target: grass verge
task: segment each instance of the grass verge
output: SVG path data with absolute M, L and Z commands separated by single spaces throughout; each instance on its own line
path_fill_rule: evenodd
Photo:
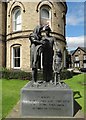
M 2 116 L 2 80 L 0 80 L 0 120 L 1 120 Z
M 73 91 L 74 93 L 74 97 L 75 99 L 79 104 L 82 108 L 82 111 L 86 113 L 85 102 L 85 97 L 86 83 L 86 74 L 80 74 L 75 76 L 74 76 L 70 79 L 68 79 L 65 81 Z
M 20 91 L 23 86 L 29 81 L 25 80 L 10 80 L 2 79 L 2 90 L 3 88 L 2 93 L 2 118 L 5 118 L 12 109 L 16 104 L 20 98 Z

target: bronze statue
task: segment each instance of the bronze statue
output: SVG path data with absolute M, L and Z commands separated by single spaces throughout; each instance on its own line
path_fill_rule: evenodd
M 39 53 L 41 47 L 41 50 L 43 57 L 42 56 L 43 60 L 43 81 L 44 81 L 48 82 L 53 81 L 52 79 L 53 71 L 53 67 L 54 69 L 54 81 L 56 85 L 57 80 L 57 78 L 59 83 L 60 79 L 60 74 L 59 74 L 62 68 L 62 54 L 60 49 L 55 50 L 55 53 L 53 49 L 54 46 L 54 44 L 56 49 L 58 45 L 56 41 L 55 42 L 55 37 L 54 37 L 50 35 L 51 29 L 49 26 L 50 25 L 45 25 L 47 26 L 38 26 L 34 29 L 33 34 L 32 32 L 29 36 L 29 38 L 31 42 L 31 58 L 32 74 L 32 80 L 35 82 L 37 82 L 37 62 L 39 61 L 38 58 L 40 54 Z M 44 37 L 42 37 L 41 32 L 43 30 L 43 28 L 46 34 Z M 54 61 L 54 68 L 53 66 L 53 62 Z M 54 60 L 53 60 L 53 56 L 54 56 Z
M 54 38 L 51 36 L 50 35 L 51 30 L 49 26 L 45 26 L 45 30 L 44 28 L 46 34 L 43 39 L 43 43 L 44 43 L 42 47 L 43 49 L 43 79 L 44 81 L 49 82 L 52 80 L 53 69 L 52 64 L 53 66 L 53 59 L 54 51 L 53 50 Z
M 43 26 L 38 26 L 32 31 L 34 32 L 29 35 L 29 38 L 31 42 L 31 59 L 32 73 L 32 79 L 35 83 L 37 80 L 37 68 L 38 54 L 40 52 L 38 52 L 40 48 L 42 45 L 41 38 L 42 40 L 41 31 L 43 28 Z
M 58 49 L 55 51 L 54 60 L 54 81 L 56 85 L 57 82 L 60 83 L 60 74 L 62 67 L 62 54 L 60 49 Z

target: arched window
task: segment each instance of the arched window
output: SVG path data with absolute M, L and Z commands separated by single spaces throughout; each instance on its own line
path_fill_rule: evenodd
M 45 19 L 49 19 L 49 11 L 47 9 L 43 8 L 41 11 L 41 18 Z
M 49 6 L 42 6 L 40 10 L 40 24 L 45 25 L 45 24 L 49 24 L 51 28 L 51 10 Z
M 13 31 L 20 31 L 21 29 L 21 10 L 22 9 L 18 8 L 14 10 L 13 13 Z

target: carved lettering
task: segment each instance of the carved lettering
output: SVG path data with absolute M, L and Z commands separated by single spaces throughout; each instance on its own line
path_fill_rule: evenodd
M 70 100 L 66 99 L 68 100 L 64 99 L 66 100 L 58 99 L 59 98 L 55 96 L 51 97 L 53 96 L 42 96 L 44 95 L 40 96 L 37 100 L 37 98 L 35 99 L 33 99 L 26 101 L 24 99 L 23 103 L 25 103 L 31 105 L 33 110 L 61 110 L 64 108 L 62 107 L 66 107 L 66 104 L 70 102 Z M 54 99 L 53 100 L 53 98 L 54 98 Z

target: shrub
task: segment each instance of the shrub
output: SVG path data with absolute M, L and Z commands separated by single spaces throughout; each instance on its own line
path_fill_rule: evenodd
M 63 80 L 67 79 L 72 78 L 74 74 L 73 71 L 69 71 L 65 69 L 61 71 L 60 75 L 60 79 Z M 42 71 L 40 72 L 38 72 L 38 80 L 43 80 L 43 75 Z M 53 75 L 53 80 L 54 78 L 54 73 Z
M 31 72 L 27 72 L 19 70 L 14 70 L 16 71 L 12 70 L 9 70 L 5 68 L 6 69 L 3 68 L 1 69 L 0 70 L 0 78 L 9 79 L 16 79 L 27 80 L 31 80 L 32 77 Z
M 73 71 L 69 71 L 65 69 L 61 71 L 60 76 L 61 76 L 61 80 L 63 80 L 68 79 L 73 77 Z
M 0 71 L 0 78 L 4 78 L 8 79 L 9 77 L 9 70 L 5 68 L 1 68 Z
M 9 70 L 5 68 L 1 68 L 3 69 L 0 69 L 0 78 L 9 79 L 15 79 L 28 80 L 32 80 L 32 73 L 31 72 L 27 72 L 19 70 Z M 60 74 L 61 81 L 62 80 L 64 80 L 70 78 L 74 75 L 72 71 L 69 71 L 65 69 L 66 70 L 62 70 Z M 38 71 L 37 81 L 38 80 L 43 80 L 43 72 L 42 71 Z

